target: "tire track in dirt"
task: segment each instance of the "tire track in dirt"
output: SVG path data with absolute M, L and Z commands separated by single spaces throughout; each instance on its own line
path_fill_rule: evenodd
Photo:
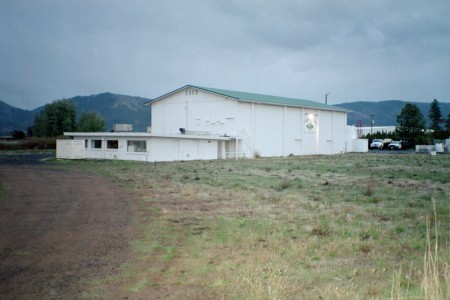
M 87 281 L 92 278 L 103 278 L 117 273 L 119 266 L 127 260 L 131 254 L 128 242 L 133 238 L 134 231 L 131 225 L 132 215 L 128 194 L 116 186 L 111 180 L 92 176 L 81 173 L 65 171 L 49 165 L 16 165 L 0 164 L 0 176 L 5 196 L 0 202 L 0 298 L 5 299 L 30 298 L 51 298 L 55 299 L 80 298 L 81 294 L 88 286 Z

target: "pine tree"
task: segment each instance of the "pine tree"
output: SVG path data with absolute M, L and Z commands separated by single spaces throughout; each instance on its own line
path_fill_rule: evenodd
M 449 113 L 446 121 L 446 126 L 445 124 L 447 132 L 449 135 L 450 133 L 450 113 Z
M 431 122 L 430 129 L 431 129 L 438 132 L 441 131 L 441 127 L 440 125 L 443 121 L 441 112 L 438 101 L 435 98 L 430 105 L 429 113 L 428 117 Z
M 398 125 L 396 131 L 401 138 L 408 141 L 412 146 L 418 144 L 426 142 L 425 127 L 425 121 L 422 114 L 417 106 L 408 102 L 397 117 L 397 121 Z

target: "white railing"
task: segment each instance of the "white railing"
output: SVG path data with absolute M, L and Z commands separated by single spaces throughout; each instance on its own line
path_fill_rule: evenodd
M 250 138 L 247 133 L 245 129 L 244 128 L 240 130 L 239 135 L 240 139 L 244 141 L 250 151 L 251 151 L 251 155 L 254 156 L 256 151 L 256 150 L 253 143 L 252 143 Z

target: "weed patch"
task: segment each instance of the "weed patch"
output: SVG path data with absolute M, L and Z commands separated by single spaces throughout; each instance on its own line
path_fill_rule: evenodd
M 155 285 L 166 290 L 187 289 L 192 297 L 212 298 L 253 299 L 366 299 L 421 295 L 423 255 L 427 239 L 426 218 L 433 210 L 433 199 L 436 206 L 436 218 L 430 225 L 440 224 L 440 234 L 430 233 L 430 242 L 439 241 L 431 250 L 448 248 L 450 239 L 448 170 L 450 166 L 450 155 L 439 156 L 439 162 L 421 155 L 357 154 L 330 156 L 295 157 L 248 160 L 223 160 L 203 162 L 180 162 L 149 164 L 134 162 L 104 161 L 81 161 L 63 165 L 109 176 L 137 195 L 135 222 L 140 229 L 140 236 L 129 244 L 134 254 L 130 262 L 110 284 L 122 286 L 124 291 L 135 291 L 141 295 L 150 295 Z M 439 265 L 440 286 L 431 288 L 444 291 L 445 269 Z M 427 265 L 432 266 L 449 254 L 443 251 Z

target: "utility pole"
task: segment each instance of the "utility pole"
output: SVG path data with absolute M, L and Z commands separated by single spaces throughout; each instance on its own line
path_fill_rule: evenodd
M 371 136 L 373 133 L 373 129 L 374 119 L 374 115 L 370 115 L 371 121 Z
M 325 95 L 325 105 L 327 105 L 327 100 L 328 96 L 330 93 L 331 92 L 327 92 Z

